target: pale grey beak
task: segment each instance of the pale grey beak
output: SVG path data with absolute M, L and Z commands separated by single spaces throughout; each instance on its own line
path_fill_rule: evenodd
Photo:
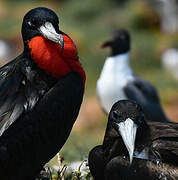
M 118 124 L 117 124 L 119 132 L 129 153 L 130 160 L 130 164 L 132 163 L 134 150 L 135 146 L 135 140 L 136 136 L 137 126 L 129 117 L 128 119 L 125 120 L 127 121 L 122 122 Z
M 41 26 L 40 26 L 39 30 L 43 36 L 52 41 L 60 44 L 61 46 L 61 51 L 63 50 L 64 46 L 64 40 L 62 34 L 58 34 L 52 24 L 53 23 L 47 22 L 45 22 L 45 24 Z

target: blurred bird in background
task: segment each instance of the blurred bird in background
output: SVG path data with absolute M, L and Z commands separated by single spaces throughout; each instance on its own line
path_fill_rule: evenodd
M 99 78 L 97 82 L 97 94 L 99 98 L 100 103 L 105 112 L 108 114 L 112 106 L 116 101 L 126 99 L 130 99 L 135 101 L 141 105 L 145 114 L 146 118 L 151 121 L 162 121 L 164 122 L 169 121 L 164 112 L 160 104 L 159 97 L 156 90 L 149 82 L 134 74 L 130 66 L 130 36 L 128 31 L 123 29 L 114 31 L 111 35 L 111 39 L 105 42 L 102 46 L 103 48 L 110 47 L 111 51 L 110 56 L 106 58 L 102 71 Z

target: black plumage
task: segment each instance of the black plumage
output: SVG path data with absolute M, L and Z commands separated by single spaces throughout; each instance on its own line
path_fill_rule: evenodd
M 142 159 L 138 159 L 133 161 L 132 165 L 130 165 L 128 158 L 123 158 L 122 156 L 118 156 L 114 158 L 113 158 L 107 165 L 105 169 L 105 179 L 110 180 L 110 179 L 115 180 L 137 180 L 141 179 L 148 180 L 159 180 L 157 179 L 164 180 L 176 180 L 178 177 L 178 168 L 175 166 L 170 165 L 168 164 L 162 163 L 158 165 L 158 164 L 151 162 L 153 161 L 149 161 Z
M 168 179 L 174 179 L 178 178 L 178 124 L 176 123 L 150 122 L 146 122 L 143 112 L 139 105 L 134 102 L 127 100 L 122 100 L 114 104 L 110 112 L 106 131 L 104 139 L 103 144 L 92 149 L 89 154 L 89 166 L 94 179 L 104 179 L 109 180 L 122 179 L 126 180 L 143 178 L 146 179 L 158 179 L 162 176 Z
M 161 105 L 159 96 L 154 86 L 152 85 L 147 81 L 140 77 L 135 75 L 134 77 L 134 81 L 133 82 L 129 82 L 123 89 L 125 94 L 128 99 L 135 101 L 142 106 L 146 119 L 150 121 L 167 122 L 169 122 L 170 121 L 163 110 Z
M 32 59 L 28 58 L 24 52 L 22 55 L 21 55 L 11 62 L 7 64 L 0 69 L 0 74 L 1 78 L 0 89 L 1 87 L 0 94 L 1 99 L 0 106 L 0 129 L 1 135 L 4 131 L 6 129 L 19 117 L 22 113 L 27 112 L 33 109 L 37 102 L 57 81 L 57 79 L 53 78 L 43 71 L 39 69 L 37 65 L 34 63 Z
M 83 93 L 83 85 L 80 77 L 77 73 L 73 72 L 63 78 L 51 88 L 31 111 L 31 112 L 23 114 L 13 125 L 8 128 L 0 138 L 0 167 L 2 171 L 0 177 L 5 180 L 6 179 L 10 180 L 15 178 L 19 180 L 24 179 L 30 180 L 34 178 L 46 162 L 48 162 L 61 148 L 65 142 L 70 133 L 72 127 L 77 117 L 80 107 L 82 101 Z M 55 98 L 57 94 L 58 98 Z M 71 94 L 71 89 L 73 90 Z
M 111 39 L 107 41 L 102 44 L 102 48 L 108 47 L 112 47 L 111 48 L 110 56 L 115 56 L 121 54 L 127 53 L 131 48 L 130 44 L 131 38 L 128 32 L 129 31 L 127 31 L 123 29 L 118 29 L 120 30 L 113 31 L 111 35 Z
M 71 131 L 73 125 L 78 115 L 83 98 L 84 88 L 84 80 L 81 74 L 72 70 L 68 73 L 59 78 L 54 77 L 49 73 L 44 70 L 40 69 L 38 65 L 34 60 L 30 53 L 30 49 L 28 47 L 28 41 L 35 36 L 41 36 L 44 34 L 36 30 L 34 24 L 24 28 L 24 22 L 21 30 L 24 41 L 24 52 L 11 62 L 0 68 L 0 129 L 1 134 L 0 139 L 0 179 L 7 180 L 17 179 L 18 180 L 33 180 L 35 177 L 46 163 L 60 150 L 66 141 Z M 24 21 L 28 22 L 35 18 L 36 20 L 40 19 L 42 25 L 47 21 L 54 25 L 55 29 L 58 29 L 58 19 L 55 13 L 49 9 L 45 8 L 37 8 L 30 11 L 27 16 L 24 17 Z M 25 31 L 30 27 L 38 33 L 26 34 L 32 31 Z M 62 46 L 63 44 L 59 42 Z

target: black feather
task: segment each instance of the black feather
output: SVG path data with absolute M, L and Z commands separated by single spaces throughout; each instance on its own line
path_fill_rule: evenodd
M 108 180 L 112 179 L 113 180 L 122 179 L 126 180 L 139 179 L 152 179 L 154 180 L 162 178 L 173 180 L 178 178 L 178 123 L 164 122 L 157 122 L 145 121 L 141 107 L 133 101 L 126 100 L 122 100 L 114 104 L 109 115 L 108 122 L 103 143 L 102 145 L 94 147 L 89 154 L 89 165 L 91 173 L 95 180 L 103 179 Z M 115 129 L 115 123 L 124 122 L 129 116 L 138 127 L 136 137 L 135 143 L 135 147 L 134 151 L 136 152 L 133 159 L 132 164 L 130 164 L 128 151 L 122 139 L 117 126 Z M 141 152 L 145 152 L 145 154 L 142 158 L 138 156 Z M 113 118 L 113 112 L 117 113 Z
M 1 68 L 0 71 L 1 76 L 0 77 L 2 80 L 0 84 L 0 99 L 1 97 L 0 106 L 0 135 L 15 121 L 18 119 L 20 115 L 31 110 L 36 104 L 38 102 L 39 98 L 43 96 L 52 86 L 51 82 L 49 86 L 47 81 L 44 81 L 44 77 L 43 74 L 47 74 L 45 72 L 41 72 L 41 74 L 37 73 L 38 68 L 34 62 L 30 59 L 25 58 L 25 56 L 19 56 L 18 58 Z
M 39 101 L 33 109 L 27 113 L 23 113 L 15 123 L 6 130 L 0 138 L 0 166 L 1 172 L 0 177 L 4 180 L 10 180 L 15 178 L 19 180 L 30 180 L 34 178 L 43 166 L 47 162 L 57 153 L 64 144 L 66 140 L 69 135 L 76 118 L 77 118 L 83 97 L 83 83 L 81 77 L 76 73 L 70 73 L 70 74 L 61 79 L 58 83 L 45 94 Z
M 142 106 L 144 112 L 147 120 L 149 120 L 159 122 L 169 122 L 169 121 L 164 112 L 161 106 L 160 102 L 159 97 L 156 90 L 150 83 L 143 79 L 137 76 L 134 76 L 135 78 L 133 82 L 129 82 L 124 88 L 124 92 L 126 95 L 128 99 L 135 101 Z

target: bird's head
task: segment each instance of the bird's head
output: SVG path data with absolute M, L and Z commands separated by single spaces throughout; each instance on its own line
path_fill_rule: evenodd
M 108 47 L 112 48 L 111 49 L 111 54 L 112 56 L 125 53 L 129 51 L 130 49 L 130 36 L 128 31 L 123 29 L 118 29 L 120 30 L 117 30 L 111 33 L 111 39 L 109 40 L 104 42 L 101 47 L 103 48 Z
M 54 77 L 59 79 L 70 72 L 74 71 L 79 73 L 83 80 L 85 85 L 85 73 L 79 61 L 77 48 L 75 44 L 71 38 L 66 34 L 59 30 L 59 21 L 58 17 L 55 12 L 47 8 L 43 7 L 39 7 L 31 10 L 25 15 L 23 20 L 22 27 L 22 35 L 24 43 L 24 51 L 27 55 L 30 52 L 31 57 L 36 63 L 39 67 Z
M 109 122 L 111 125 L 111 127 L 115 129 L 119 136 L 121 136 L 124 143 L 129 153 L 130 159 L 130 163 L 132 162 L 135 145 L 136 135 L 137 129 L 141 126 L 144 121 L 144 115 L 141 107 L 136 102 L 128 100 L 122 100 L 117 102 L 113 105 L 109 115 Z
M 61 45 L 61 49 L 63 49 L 64 43 L 63 37 L 60 30 L 59 29 L 59 20 L 57 15 L 56 14 L 56 13 L 49 9 L 44 7 L 39 7 L 29 11 L 24 17 L 22 25 L 22 35 L 24 42 L 30 41 L 33 37 L 38 36 L 43 36 L 48 39 Z

